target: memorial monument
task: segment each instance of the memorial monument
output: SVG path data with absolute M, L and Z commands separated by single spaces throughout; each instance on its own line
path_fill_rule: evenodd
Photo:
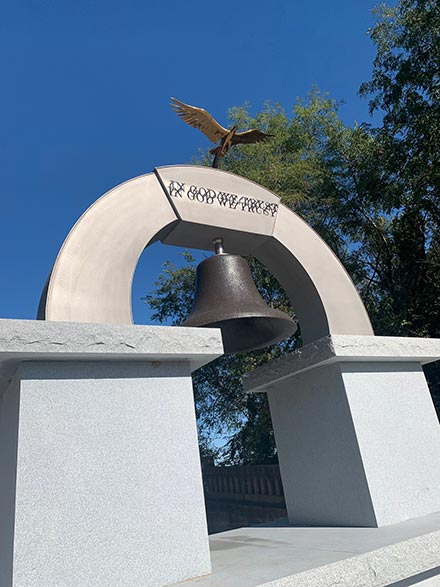
M 364 306 L 347 272 L 325 242 L 272 192 L 248 180 L 214 168 L 183 165 L 163 167 L 119 185 L 96 201 L 75 224 L 59 251 L 40 301 L 38 321 L 1 320 L 0 515 L 0 585 L 6 587 L 158 587 L 184 581 L 186 586 L 329 585 L 404 585 L 434 583 L 440 562 L 440 429 L 421 365 L 440 358 L 440 340 L 375 337 Z M 210 250 L 215 241 L 218 255 L 207 262 L 236 271 L 234 256 L 254 255 L 274 274 L 286 291 L 299 319 L 304 345 L 299 351 L 265 365 L 245 378 L 246 391 L 268 394 L 291 528 L 244 529 L 213 537 L 213 574 L 206 526 L 190 372 L 227 351 L 234 350 L 224 321 L 238 319 L 245 339 L 249 324 L 251 344 L 264 344 L 255 334 L 269 336 L 274 322 L 278 324 L 273 340 L 295 329 L 286 316 L 269 316 L 260 305 L 246 316 L 245 301 L 239 315 L 222 314 L 220 295 L 215 315 L 204 322 L 204 300 L 194 310 L 198 327 L 134 326 L 131 311 L 131 282 L 141 251 L 158 240 L 166 244 Z M 243 559 L 234 559 L 235 548 L 245 545 Z M 243 283 L 245 269 L 239 275 L 235 282 Z

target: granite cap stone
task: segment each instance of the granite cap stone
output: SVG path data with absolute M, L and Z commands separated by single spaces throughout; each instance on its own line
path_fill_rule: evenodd
M 245 375 L 243 379 L 244 392 L 264 392 L 271 385 L 278 381 L 291 377 L 308 370 L 339 362 L 417 362 L 423 365 L 440 359 L 440 339 L 381 336 L 349 335 L 332 335 L 320 339 L 280 358 L 273 360 L 266 364 Z
M 189 361 L 191 372 L 223 354 L 223 347 L 220 329 L 161 326 L 91 323 L 59 322 L 11 319 L 0 319 L 0 380 L 11 375 L 20 361 L 113 361 L 117 360 L 132 361 Z

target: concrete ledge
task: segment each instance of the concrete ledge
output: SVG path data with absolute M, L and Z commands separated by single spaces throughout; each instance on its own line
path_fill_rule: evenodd
M 274 360 L 245 375 L 243 379 L 244 391 L 249 392 L 264 392 L 270 386 L 276 382 L 308 370 L 337 362 L 360 361 L 377 362 L 417 362 L 423 365 L 440 359 L 440 339 L 399 337 L 339 335 L 332 335 L 318 340 L 299 349 L 299 350 Z
M 188 361 L 192 371 L 222 355 L 223 347 L 220 329 L 192 328 L 178 327 L 64 322 L 55 322 L 32 320 L 0 319 L 0 381 L 8 378 L 14 371 L 19 361 L 70 361 L 122 360 L 127 361 Z
M 440 582 L 440 513 L 382 528 L 317 528 L 265 527 L 243 528 L 210 536 L 210 544 L 213 570 L 211 575 L 177 584 L 173 587 L 301 587 L 380 587 L 391 586 L 400 587 L 418 584 L 423 580 L 433 576 Z

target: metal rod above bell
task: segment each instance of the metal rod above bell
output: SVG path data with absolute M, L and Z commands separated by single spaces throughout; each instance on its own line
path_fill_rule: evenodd
M 258 292 L 247 263 L 241 256 L 224 253 L 222 238 L 213 239 L 216 254 L 204 260 L 198 265 L 196 275 L 196 290 L 193 306 L 189 316 L 181 326 L 216 327 L 221 328 L 225 354 L 232 354 L 253 350 L 274 344 L 292 335 L 297 330 L 297 325 L 286 313 L 269 307 Z

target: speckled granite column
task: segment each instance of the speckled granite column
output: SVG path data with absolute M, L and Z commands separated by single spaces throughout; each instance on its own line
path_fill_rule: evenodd
M 20 388 L 13 580 L 13 587 L 103 586 L 164 585 L 186 577 L 207 574 L 210 566 L 191 383 L 188 366 L 183 362 L 157 366 L 147 363 L 26 363 L 19 368 Z
M 4 587 L 156 587 L 210 573 L 210 560 L 195 418 L 190 361 L 200 365 L 221 353 L 220 333 L 186 329 L 142 327 L 113 327 L 109 325 L 54 325 L 40 323 L 28 340 L 37 360 L 32 362 L 28 344 L 23 338 L 26 325 L 16 324 L 9 342 L 0 339 L 0 584 Z M 79 361 L 77 344 L 79 334 L 91 344 Z M 116 333 L 128 346 L 121 358 Z M 162 352 L 152 347 L 168 333 L 169 340 L 161 343 Z M 7 382 L 2 377 L 15 363 L 15 370 Z M 47 349 L 53 342 L 56 350 L 52 353 Z M 26 347 L 22 353 L 12 346 Z M 188 343 L 179 348 L 178 339 Z
M 329 526 L 385 526 L 440 511 L 440 428 L 421 365 L 440 357 L 440 341 L 432 339 L 411 339 L 387 337 L 331 336 L 255 370 L 246 380 L 245 386 L 248 391 L 267 391 L 272 418 L 289 520 L 296 525 Z

